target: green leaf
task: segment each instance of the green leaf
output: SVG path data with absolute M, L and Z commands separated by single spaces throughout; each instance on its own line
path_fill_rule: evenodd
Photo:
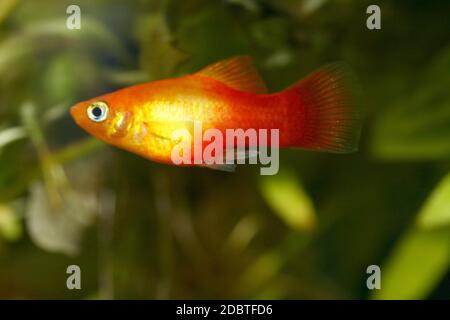
M 381 289 L 373 292 L 372 298 L 377 299 L 421 299 L 426 298 L 445 275 L 448 269 L 450 262 L 450 229 L 434 230 L 423 230 L 417 227 L 413 227 L 400 241 L 395 248 L 390 258 L 386 264 L 381 267 Z
M 269 298 L 262 293 L 266 290 L 271 288 L 276 281 L 277 277 L 283 272 L 283 268 L 287 265 L 290 260 L 302 254 L 302 252 L 310 242 L 311 237 L 299 234 L 298 232 L 292 231 L 286 235 L 284 239 L 273 248 L 264 252 L 260 255 L 252 259 L 252 262 L 242 274 L 239 281 L 239 286 L 243 297 L 258 295 L 262 298 Z
M 26 137 L 26 130 L 22 127 L 13 127 L 11 128 L 5 129 L 1 131 L 0 132 L 0 151 L 6 145 L 17 140 L 21 139 Z
M 417 222 L 420 227 L 427 228 L 433 228 L 437 227 L 446 226 L 450 224 L 450 172 L 442 180 L 434 190 L 425 203 L 422 209 L 417 218 Z
M 250 292 L 253 290 L 260 288 L 260 286 L 268 281 L 272 278 L 279 273 L 284 263 L 284 259 L 280 256 L 278 252 L 274 251 L 268 251 L 257 258 L 243 274 L 242 278 L 240 281 L 240 285 L 243 292 Z
M 416 222 L 400 240 L 382 270 L 382 289 L 374 293 L 373 297 L 377 299 L 417 299 L 426 298 L 447 272 L 450 262 L 450 172 L 437 186 L 426 201 L 417 218 Z
M 13 10 L 16 6 L 18 4 L 18 0 L 2 0 L 0 3 L 0 25 L 4 22 L 7 17 L 11 14 Z
M 258 225 L 254 217 L 249 215 L 250 216 L 245 216 L 237 222 L 230 234 L 225 242 L 224 249 L 226 252 L 237 251 L 242 251 L 246 249 L 248 245 L 258 232 Z
M 22 226 L 19 217 L 10 206 L 0 204 L 0 235 L 4 238 L 9 241 L 13 241 L 17 240 L 21 237 L 22 233 Z
M 316 226 L 316 218 L 314 206 L 310 198 L 303 188 L 299 180 L 294 175 L 280 174 L 272 176 L 266 176 L 262 178 L 260 186 L 262 194 L 269 205 L 274 211 L 286 224 L 295 229 L 305 231 L 312 231 Z

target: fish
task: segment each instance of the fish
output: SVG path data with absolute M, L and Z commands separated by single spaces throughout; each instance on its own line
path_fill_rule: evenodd
M 357 151 L 362 124 L 362 116 L 359 92 L 354 74 L 345 63 L 339 62 L 326 65 L 285 89 L 274 93 L 269 93 L 250 56 L 235 56 L 209 65 L 194 73 L 173 78 L 158 80 L 128 87 L 78 103 L 70 108 L 71 115 L 77 125 L 93 136 L 107 143 L 151 160 L 173 165 L 172 151 L 180 142 L 180 137 L 175 137 L 173 133 L 183 129 L 193 135 L 193 123 L 200 122 L 205 130 L 213 128 L 225 133 L 229 129 L 279 129 L 278 148 L 297 148 L 312 151 L 336 153 L 351 153 Z M 229 170 L 226 164 L 211 166 L 207 158 L 204 163 L 192 162 L 190 164 L 210 167 L 221 170 Z M 246 139 L 243 145 L 235 145 L 235 149 L 251 147 Z

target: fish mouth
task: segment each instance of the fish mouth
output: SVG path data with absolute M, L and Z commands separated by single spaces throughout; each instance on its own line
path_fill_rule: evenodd
M 75 106 L 70 107 L 69 112 L 74 121 L 78 124 L 79 124 L 81 119 L 80 118 L 80 109 L 81 109 L 79 104 L 73 105 Z

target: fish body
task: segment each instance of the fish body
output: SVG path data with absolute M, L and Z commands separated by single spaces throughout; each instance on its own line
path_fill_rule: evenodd
M 173 138 L 173 132 L 183 128 L 192 133 L 193 122 L 201 122 L 203 131 L 212 128 L 217 129 L 225 135 L 226 129 L 279 129 L 279 147 L 296 147 L 310 150 L 336 152 L 351 152 L 356 149 L 361 125 L 359 107 L 347 69 L 339 65 L 332 65 L 321 69 L 285 90 L 275 93 L 268 94 L 263 82 L 248 57 L 239 56 L 213 64 L 194 74 L 175 78 L 155 81 L 129 87 L 82 102 L 71 108 L 71 114 L 77 124 L 91 134 L 105 142 L 158 162 L 172 163 L 171 155 L 174 147 L 179 141 Z M 90 112 L 97 111 L 101 106 L 108 115 L 101 121 L 96 121 Z M 248 141 L 245 146 L 235 147 L 249 147 Z

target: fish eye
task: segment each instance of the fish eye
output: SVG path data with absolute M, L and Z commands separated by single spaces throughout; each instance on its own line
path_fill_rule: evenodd
M 105 102 L 101 101 L 99 101 L 91 104 L 87 109 L 87 114 L 90 120 L 94 121 L 95 122 L 101 122 L 105 120 L 107 118 L 108 114 L 108 106 Z

